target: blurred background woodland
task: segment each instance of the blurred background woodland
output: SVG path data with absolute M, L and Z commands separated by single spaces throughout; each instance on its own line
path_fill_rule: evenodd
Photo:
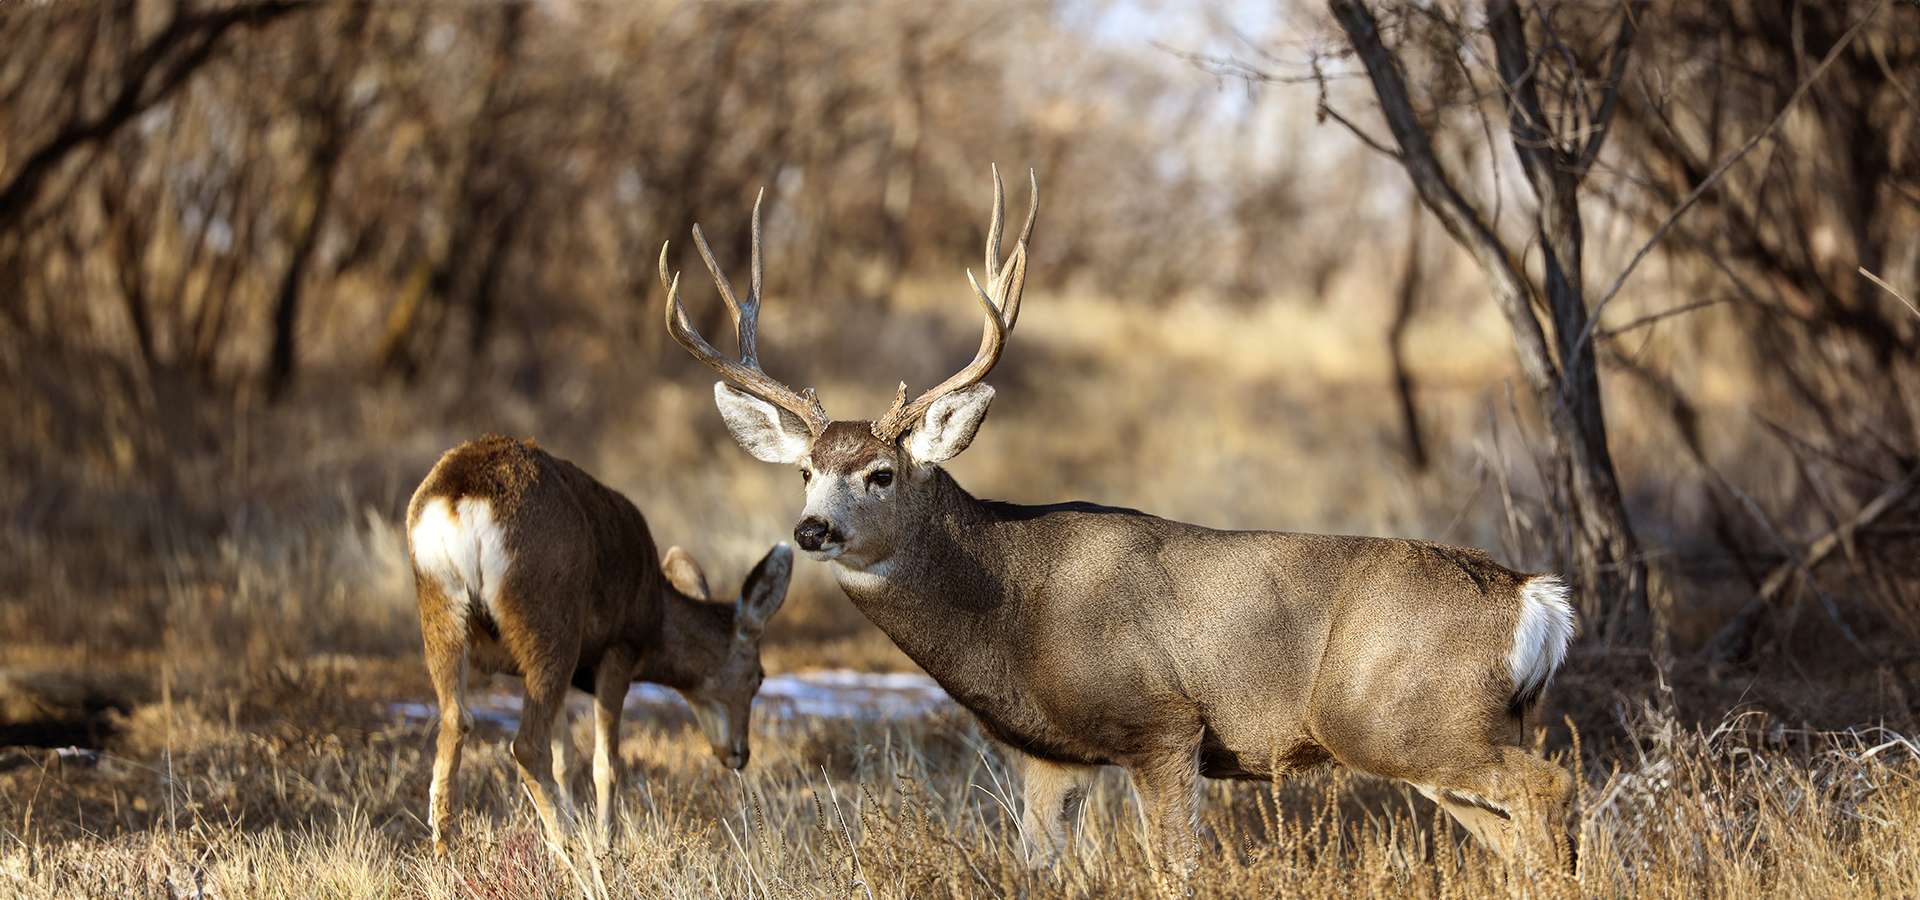
M 1125 783 L 1111 772 L 1090 793 L 1083 863 L 1028 873 L 1004 761 L 964 715 L 892 721 L 755 713 L 753 767 L 723 776 L 678 706 L 630 717 L 621 843 L 592 862 L 596 889 L 543 852 L 496 721 L 483 723 L 463 784 L 476 840 L 449 865 L 429 858 L 422 819 L 433 725 L 401 710 L 429 698 L 401 520 L 408 497 L 441 451 L 489 431 L 532 437 L 634 499 L 662 547 L 683 544 L 726 586 L 795 524 L 802 480 L 740 451 L 714 411 L 710 374 L 667 337 L 656 271 L 664 251 L 702 333 L 727 330 L 689 237 L 697 221 L 738 282 L 756 193 L 766 190 L 763 365 L 846 419 L 880 414 L 900 380 L 920 391 L 970 357 L 981 325 L 963 270 L 980 262 L 995 163 L 1019 211 L 1031 168 L 1041 193 L 1023 316 L 995 373 L 994 414 L 952 471 L 978 497 L 1094 500 L 1220 527 L 1401 535 L 1483 547 L 1512 567 L 1566 572 L 1577 586 L 1584 627 L 1530 735 L 1576 776 L 1578 878 L 1537 881 L 1487 860 L 1409 790 L 1322 771 L 1275 785 L 1208 784 L 1198 896 L 1916 896 L 1920 884 L 1920 266 L 1920 4 L 1910 0 L 1286 0 L 1245 4 L 1146 0 L 635 0 L 0 0 L 0 892 L 44 896 L 858 896 L 1166 896 L 1132 834 Z M 853 609 L 821 565 L 804 561 L 764 647 L 766 669 L 910 672 L 913 664 Z
M 418 642 L 399 520 L 411 489 L 447 446 L 488 431 L 531 436 L 634 498 L 664 545 L 686 544 L 727 584 L 793 524 L 800 479 L 738 452 L 711 406 L 710 377 L 665 336 L 655 269 L 664 241 L 705 334 L 723 317 L 686 236 L 700 221 L 725 266 L 744 266 L 754 194 L 767 190 L 766 367 L 851 419 L 881 412 L 896 380 L 921 389 L 968 357 L 978 325 L 962 270 L 980 257 L 993 162 L 1018 209 L 1031 166 L 1042 196 L 1025 317 L 998 372 L 996 413 L 955 473 L 975 494 L 1027 501 L 1088 498 L 1217 526 L 1396 534 L 1483 546 L 1514 566 L 1576 573 L 1587 621 L 1565 709 L 1647 694 L 1665 665 L 1678 708 L 1716 717 L 1736 698 L 1824 721 L 1912 720 L 1920 656 L 1920 311 L 1920 207 L 1920 8 L 1904 0 L 1553 0 L 1516 6 L 1443 3 L 888 2 L 9 2 L 0 4 L 0 537 L 0 662 L 14 666 L 153 661 L 218 680 L 318 653 L 414 659 Z M 809 562 L 774 633 L 768 668 L 909 666 Z

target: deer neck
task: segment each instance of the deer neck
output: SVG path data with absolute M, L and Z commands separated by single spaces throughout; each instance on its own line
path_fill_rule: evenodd
M 954 692 L 954 683 L 997 677 L 1010 604 L 1004 555 L 991 511 L 959 486 L 943 469 L 934 469 L 924 512 L 916 526 L 887 558 L 860 571 L 835 564 L 836 579 L 857 608 L 924 670 Z
M 640 654 L 635 679 L 678 689 L 696 688 L 706 674 L 717 669 L 730 649 L 735 629 L 735 610 L 732 604 L 706 602 L 688 597 L 669 585 L 663 585 L 659 592 L 660 618 L 658 632 L 634 643 L 651 649 Z

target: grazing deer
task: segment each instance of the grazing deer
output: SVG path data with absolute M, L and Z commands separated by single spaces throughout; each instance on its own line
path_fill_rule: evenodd
M 749 574 L 735 603 L 710 603 L 704 575 L 689 555 L 676 546 L 660 561 L 644 518 L 631 502 L 575 466 L 526 442 L 492 436 L 457 446 L 442 456 L 409 502 L 407 530 L 427 661 L 441 716 L 429 803 L 435 853 L 445 854 L 462 742 L 473 725 L 463 697 L 468 667 L 522 677 L 525 699 L 512 750 L 522 780 L 553 843 L 560 847 L 571 830 L 571 799 L 566 786 L 573 741 L 565 725 L 564 700 L 569 685 L 594 693 L 596 704 L 593 770 L 600 835 L 611 829 L 612 795 L 621 777 L 617 729 L 630 682 L 640 679 L 675 689 L 685 698 L 716 756 L 734 770 L 747 764 L 750 706 L 763 678 L 758 649 L 765 624 L 784 601 L 793 559 L 787 544 L 777 544 Z
M 967 273 L 986 320 L 977 354 L 962 370 L 909 403 L 905 384 L 878 421 L 833 421 L 811 390 L 795 391 L 765 374 L 755 356 L 761 286 L 759 203 L 754 212 L 750 289 L 738 300 L 696 225 L 693 237 L 734 323 L 741 358 L 727 359 L 693 329 L 661 257 L 668 329 L 677 341 L 720 376 L 714 398 L 737 443 L 760 460 L 799 466 L 806 503 L 793 535 L 802 549 L 831 567 L 851 601 L 1018 757 L 1023 771 L 1023 830 L 1043 861 L 1060 852 L 1094 766 L 1124 766 L 1145 803 L 1156 853 L 1184 871 L 1196 852 L 1196 796 L 1201 777 L 1272 780 L 1327 761 L 1412 784 L 1503 855 L 1554 851 L 1572 781 L 1565 770 L 1521 749 L 1523 717 L 1562 662 L 1575 622 L 1561 579 L 1510 571 L 1480 551 L 1409 540 L 1254 531 L 1221 531 L 1086 502 L 1033 506 L 975 499 L 939 466 L 969 446 L 995 393 L 983 380 L 998 360 L 1019 312 L 1038 194 L 1007 262 L 999 259 L 1003 190 L 996 170 L 983 286 Z

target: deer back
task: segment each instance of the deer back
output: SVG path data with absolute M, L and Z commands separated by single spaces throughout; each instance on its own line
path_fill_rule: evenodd
M 658 632 L 662 576 L 655 544 L 643 516 L 629 500 L 567 461 L 551 455 L 530 442 L 489 435 L 446 452 L 417 490 L 409 506 L 408 529 L 417 577 L 432 578 L 445 587 L 449 602 L 462 604 L 471 630 L 500 641 L 504 629 L 526 631 L 542 638 L 526 644 L 563 645 L 578 634 L 582 660 L 594 659 L 615 635 Z

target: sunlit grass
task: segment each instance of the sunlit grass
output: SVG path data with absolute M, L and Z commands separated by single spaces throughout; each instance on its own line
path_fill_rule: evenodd
M 237 726 L 199 700 L 136 709 L 118 746 L 94 767 L 28 765 L 0 775 L 8 805 L 0 827 L 0 891 L 40 896 L 377 897 L 803 897 L 1154 896 L 1174 887 L 1144 856 L 1136 802 L 1119 772 L 1103 775 L 1087 803 L 1070 858 L 1050 871 L 1027 868 L 1017 827 L 1018 791 L 1001 754 L 962 717 L 870 726 L 824 721 L 758 722 L 754 766 L 738 776 L 717 766 L 686 722 L 629 723 L 624 750 L 633 780 L 619 800 L 617 838 L 601 849 L 585 833 L 564 859 L 547 852 L 500 735 L 484 729 L 468 747 L 456 853 L 434 861 L 422 823 L 431 728 L 354 719 L 329 722 L 329 710 L 242 711 Z M 1633 727 L 1641 750 L 1582 759 L 1578 876 L 1518 878 L 1408 790 L 1328 769 L 1278 785 L 1209 783 L 1202 818 L 1205 850 L 1190 886 L 1198 896 L 1911 896 L 1920 889 L 1920 747 L 1894 732 L 1788 733 L 1739 718 L 1705 734 L 1642 718 Z M 313 676 L 306 689 L 343 688 L 338 672 Z M 575 793 L 590 797 L 589 778 L 579 777 Z

